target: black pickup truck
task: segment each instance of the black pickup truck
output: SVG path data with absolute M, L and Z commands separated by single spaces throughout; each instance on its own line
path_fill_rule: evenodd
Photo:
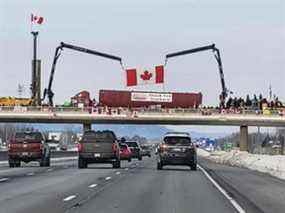
M 118 141 L 114 132 L 108 130 L 102 131 L 91 131 L 93 130 L 84 132 L 83 136 L 81 140 L 78 145 L 78 168 L 87 168 L 89 163 L 109 163 L 113 165 L 113 168 L 121 168 L 120 154 L 120 150 Z

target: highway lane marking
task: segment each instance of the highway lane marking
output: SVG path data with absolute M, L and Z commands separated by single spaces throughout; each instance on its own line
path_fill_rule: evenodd
M 51 168 L 46 170 L 48 171 L 46 172 L 50 172 L 54 170 Z
M 125 168 L 125 170 L 128 170 L 128 168 Z
M 69 196 L 63 199 L 64 202 L 69 201 L 77 197 L 75 196 L 77 195 L 73 195 Z
M 27 173 L 27 176 L 32 176 L 36 173 L 32 172 L 31 173 Z
M 92 184 L 87 187 L 92 188 L 93 188 L 97 186 L 97 184 Z
M 217 183 L 209 174 L 204 168 L 199 165 L 197 165 L 198 167 L 203 173 L 210 181 L 218 190 L 219 191 L 223 194 L 226 199 L 230 201 L 230 202 L 236 210 L 240 213 L 246 213 L 246 212 L 233 197 L 232 197 Z
M 119 170 L 117 173 L 116 171 L 116 175 L 119 175 L 120 174 Z
M 108 177 L 105 178 L 105 180 L 110 180 L 112 178 L 108 176 Z
M 2 178 L 1 177 L 0 182 L 4 182 L 10 179 L 8 178 Z

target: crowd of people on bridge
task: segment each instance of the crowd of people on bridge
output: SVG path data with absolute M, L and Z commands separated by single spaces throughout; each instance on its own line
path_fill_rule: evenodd
M 282 102 L 279 100 L 277 96 L 274 96 L 272 100 L 268 100 L 262 96 L 262 94 L 261 93 L 257 99 L 257 96 L 255 95 L 254 94 L 252 99 L 249 94 L 248 96 L 247 94 L 246 99 L 234 97 L 235 98 L 229 97 L 229 98 L 226 102 L 224 108 L 227 109 L 232 109 L 230 108 L 238 109 L 242 109 L 247 108 L 245 109 L 259 110 L 263 110 L 264 108 L 275 109 L 282 108 L 283 106 Z
M 225 102 L 221 102 L 219 109 L 221 113 L 241 113 L 247 111 L 254 111 L 258 114 L 268 114 L 277 113 L 281 115 L 285 114 L 285 107 L 284 105 L 275 94 L 272 99 L 271 97 L 268 101 L 268 99 L 264 98 L 262 94 L 261 93 L 258 97 L 254 94 L 253 96 L 247 95 L 245 99 L 241 97 L 229 97 Z

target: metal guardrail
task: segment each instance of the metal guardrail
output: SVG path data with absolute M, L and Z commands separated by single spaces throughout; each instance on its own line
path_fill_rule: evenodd
M 3 106 L 5 107 L 0 107 L 0 113 L 52 113 L 68 113 L 77 114 L 75 113 L 84 114 L 112 115 L 175 115 L 203 115 L 207 116 L 212 115 L 224 115 L 222 114 L 231 115 L 253 115 L 260 116 L 258 115 L 279 116 L 285 116 L 285 108 L 277 109 L 268 109 L 260 110 L 254 109 L 256 110 L 250 109 L 230 109 L 228 110 L 224 109 L 222 110 L 213 108 L 207 109 L 208 108 L 190 109 L 176 109 L 172 108 L 166 109 L 161 108 L 159 109 L 134 108 L 131 109 L 127 108 L 117 108 L 95 107 L 87 107 L 83 108 L 69 107 L 20 107 L 22 106 L 9 107 Z

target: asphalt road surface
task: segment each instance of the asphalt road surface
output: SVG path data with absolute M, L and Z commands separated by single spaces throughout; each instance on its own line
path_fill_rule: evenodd
M 187 167 L 174 167 L 170 166 L 161 171 L 156 170 L 155 158 L 144 158 L 143 162 L 134 160 L 130 163 L 124 162 L 121 169 L 112 169 L 110 165 L 104 164 L 92 165 L 87 169 L 77 170 L 77 162 L 73 160 L 64 162 L 53 163 L 50 168 L 43 168 L 33 165 L 26 165 L 22 168 L 16 168 L 0 167 L 0 212 L 7 213 L 17 212 L 24 213 L 47 213 L 66 212 L 77 213 L 92 212 L 125 213 L 134 212 L 139 213 L 143 212 L 174 213 L 195 212 L 200 213 L 209 212 L 214 213 L 237 212 L 229 200 L 214 186 L 200 169 L 192 171 Z M 242 169 L 213 164 L 206 161 L 200 161 L 200 165 L 208 171 L 221 186 L 228 190 L 229 194 L 236 199 L 247 212 L 284 212 L 284 205 L 285 189 L 285 182 L 268 176 Z M 251 181 L 243 185 L 243 175 Z M 234 190 L 237 186 L 240 191 Z M 239 182 L 234 181 L 239 178 Z

